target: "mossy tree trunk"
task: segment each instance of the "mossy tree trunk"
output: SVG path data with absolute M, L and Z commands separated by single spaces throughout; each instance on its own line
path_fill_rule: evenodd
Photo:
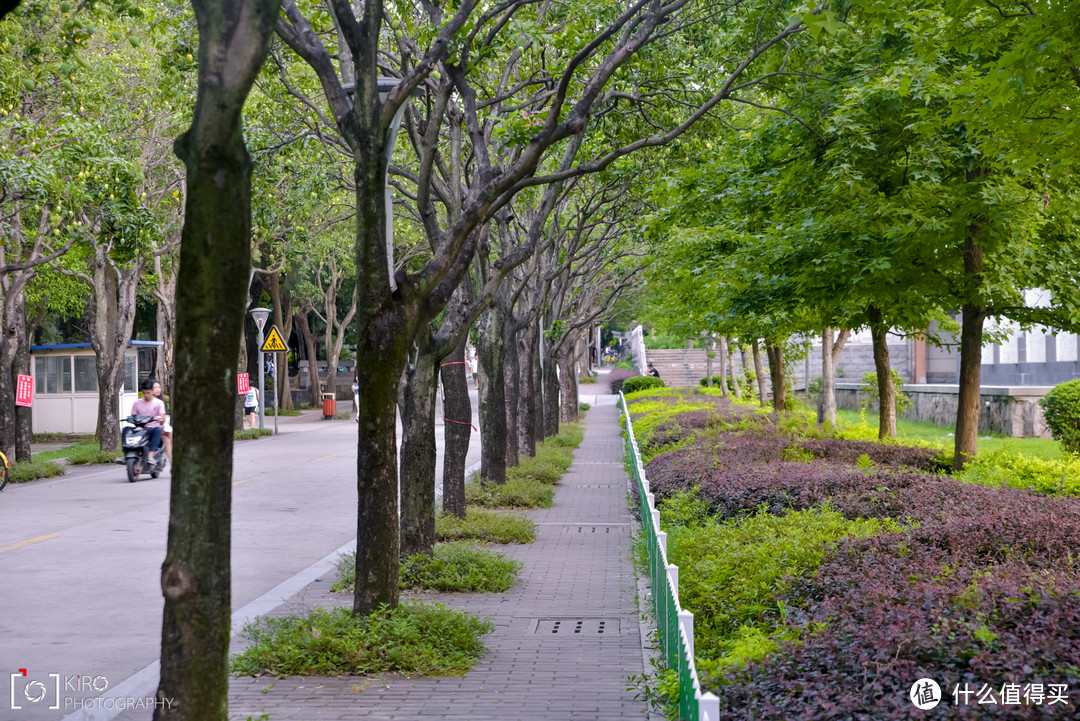
M 759 339 L 755 338 L 752 343 L 752 351 L 759 402 L 763 406 L 767 404 L 767 394 L 764 376 L 764 370 L 761 356 Z
M 505 317 L 497 301 L 483 313 L 477 349 L 479 363 L 481 370 L 481 381 L 479 410 L 481 437 L 481 482 L 502 484 L 506 479 L 507 435 L 504 362 L 505 350 Z
M 892 379 L 891 361 L 887 344 L 888 327 L 884 324 L 882 311 L 877 306 L 871 305 L 867 307 L 867 315 L 870 325 L 877 381 L 879 405 L 879 439 L 896 437 L 896 394 Z
M 730 338 L 726 338 L 726 353 L 732 386 L 732 392 L 735 398 L 741 400 L 742 392 L 739 379 L 738 379 L 734 357 L 734 339 Z
M 954 470 L 961 470 L 963 465 L 976 457 L 977 451 L 981 396 L 981 361 L 983 328 L 987 313 L 986 307 L 975 299 L 961 305 L 961 349 L 956 430 L 954 445 Z M 983 270 L 983 246 L 981 242 L 982 227 L 976 226 L 970 230 L 964 246 L 964 271 L 969 283 L 975 288 L 981 287 Z
M 402 433 L 400 453 L 401 521 L 400 535 L 401 553 L 406 556 L 418 553 L 432 553 L 435 541 L 434 515 L 435 507 L 435 481 L 437 458 L 435 427 L 437 384 L 437 362 L 435 343 L 430 332 L 419 332 L 416 338 L 415 361 L 406 364 L 403 388 Z
M 464 491 L 466 463 L 472 434 L 471 419 L 472 409 L 465 360 L 466 340 L 462 340 L 444 361 L 440 369 L 440 373 L 445 396 L 443 404 L 445 418 L 444 425 L 443 482 L 443 510 L 463 519 L 466 514 Z
M 176 152 L 187 168 L 186 212 L 182 234 L 177 299 L 177 384 L 185 390 L 174 398 L 176 435 L 184 440 L 174 450 L 167 551 L 160 580 L 165 601 L 162 626 L 161 669 L 157 700 L 171 700 L 155 710 L 154 720 L 225 721 L 228 715 L 228 656 L 231 627 L 231 491 L 234 403 L 237 395 L 236 362 L 247 297 L 246 281 L 250 273 L 251 185 L 252 162 L 245 148 L 241 126 L 241 109 L 265 57 L 279 5 L 276 0 L 193 0 L 199 31 L 198 94 L 190 129 L 176 141 Z

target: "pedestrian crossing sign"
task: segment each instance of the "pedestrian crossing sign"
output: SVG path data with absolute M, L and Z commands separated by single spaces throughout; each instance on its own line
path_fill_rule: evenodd
M 270 331 L 261 348 L 261 352 L 285 352 L 289 349 L 284 341 L 280 332 L 276 326 L 271 326 Z

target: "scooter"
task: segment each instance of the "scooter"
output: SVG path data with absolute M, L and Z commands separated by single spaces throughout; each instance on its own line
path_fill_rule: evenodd
M 144 426 L 153 421 L 153 416 L 147 415 L 132 415 L 122 420 L 133 425 L 126 426 L 122 429 L 121 442 L 129 482 L 135 482 L 141 474 L 148 473 L 153 478 L 157 478 L 166 465 L 166 458 L 163 447 L 159 447 L 153 462 L 149 461 L 149 454 L 150 430 Z

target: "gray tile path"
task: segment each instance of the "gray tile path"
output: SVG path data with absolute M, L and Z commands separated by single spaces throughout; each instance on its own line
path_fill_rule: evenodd
M 238 678 L 231 681 L 230 717 L 241 721 L 267 714 L 271 721 L 317 721 L 344 719 L 394 720 L 559 721 L 574 719 L 609 721 L 646 718 L 645 706 L 627 689 L 629 676 L 644 672 L 636 583 L 631 557 L 631 517 L 626 500 L 627 483 L 622 464 L 623 448 L 613 396 L 600 396 L 587 415 L 585 439 L 556 494 L 553 507 L 528 513 L 538 524 L 537 540 L 531 545 L 497 547 L 524 562 L 518 584 L 505 594 L 425 594 L 425 598 L 492 619 L 497 628 L 485 641 L 490 651 L 473 670 L 461 677 L 303 678 Z M 332 579 L 321 579 L 276 611 L 284 614 L 305 607 L 349 604 L 352 598 L 327 591 Z

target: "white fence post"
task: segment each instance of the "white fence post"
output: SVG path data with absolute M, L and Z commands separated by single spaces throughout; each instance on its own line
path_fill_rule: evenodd
M 660 531 L 656 533 L 657 537 L 657 542 L 661 550 L 662 556 L 666 560 L 668 552 L 667 549 L 667 536 L 666 532 Z
M 704 692 L 699 699 L 699 717 L 700 721 L 718 721 L 719 717 L 719 698 L 711 692 Z
M 669 563 L 666 567 L 673 595 L 677 603 L 679 598 L 678 590 L 679 572 L 678 566 Z
M 690 660 L 694 661 L 694 618 L 692 612 L 684 610 L 679 610 L 678 615 L 679 624 L 682 628 L 684 633 Z

